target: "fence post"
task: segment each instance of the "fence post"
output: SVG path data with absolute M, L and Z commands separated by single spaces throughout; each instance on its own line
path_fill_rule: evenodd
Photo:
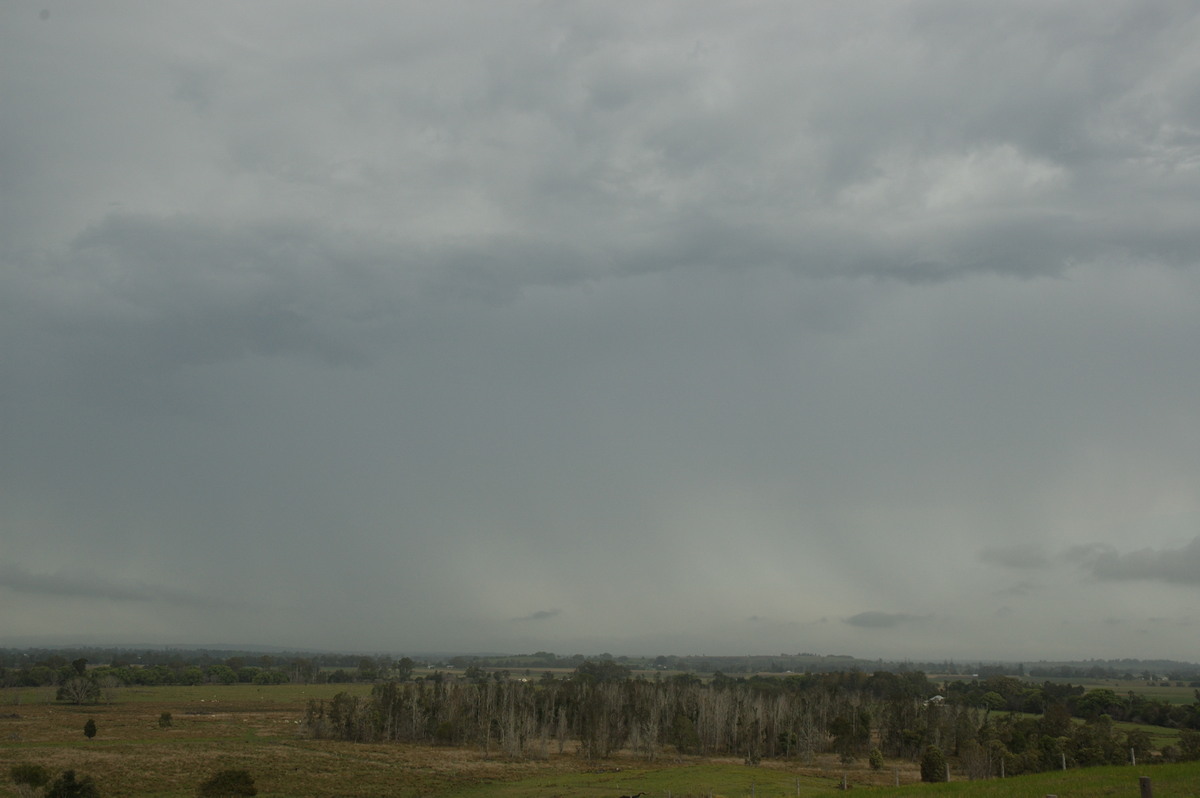
M 1152 786 L 1150 777 L 1140 777 L 1139 782 L 1140 794 L 1141 798 L 1152 798 Z

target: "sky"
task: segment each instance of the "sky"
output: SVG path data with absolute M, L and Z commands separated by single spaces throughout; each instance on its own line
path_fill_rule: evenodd
M 1038 660 L 1135 657 L 1200 661 L 1200 55 L 1200 8 L 1190 1 L 842 2 L 71 2 L 6 0 L 0 13 L 0 645 L 115 643 L 269 645 L 305 650 L 669 654 L 826 653 L 874 658 Z

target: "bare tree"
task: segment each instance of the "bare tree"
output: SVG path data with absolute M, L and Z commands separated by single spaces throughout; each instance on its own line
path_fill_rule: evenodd
M 79 705 L 86 703 L 94 703 L 98 700 L 100 693 L 100 688 L 93 679 L 83 676 L 74 676 L 64 681 L 57 691 L 57 699 L 68 701 L 74 704 Z

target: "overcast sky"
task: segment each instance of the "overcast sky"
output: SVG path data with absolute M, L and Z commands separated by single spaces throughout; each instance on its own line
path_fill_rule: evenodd
M 1193 2 L 783 2 L 9 2 L 0 7 L 0 640 L 276 645 L 309 649 L 647 654 L 836 653 L 889 658 L 1200 658 L 1200 55 L 1200 10 Z

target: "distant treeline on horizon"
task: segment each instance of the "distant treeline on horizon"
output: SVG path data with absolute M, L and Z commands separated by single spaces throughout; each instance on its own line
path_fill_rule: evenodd
M 729 656 L 688 655 L 614 656 L 608 653 L 560 655 L 545 650 L 527 654 L 409 654 L 405 657 L 419 668 L 461 670 L 477 668 L 532 672 L 543 669 L 573 669 L 587 661 L 613 661 L 629 669 L 703 674 L 816 673 L 856 670 L 866 671 L 917 672 L 985 678 L 1000 675 L 1034 678 L 1071 678 L 1194 681 L 1200 678 L 1200 664 L 1180 661 L 1125 659 L 1033 662 L 872 660 L 843 655 L 794 654 Z M 25 668 L 41 663 L 60 665 L 84 658 L 89 665 L 136 666 L 204 666 L 236 660 L 248 665 L 269 668 L 287 667 L 299 661 L 314 668 L 350 668 L 358 671 L 387 670 L 400 654 L 387 653 L 290 651 L 240 648 L 84 646 L 0 648 L 0 668 Z

